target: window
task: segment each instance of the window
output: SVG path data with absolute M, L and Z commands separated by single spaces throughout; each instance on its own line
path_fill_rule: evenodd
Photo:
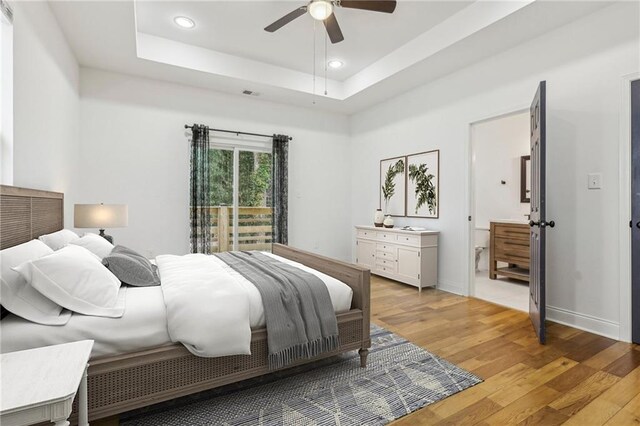
M 9 185 L 13 184 L 13 27 L 12 23 L 13 17 L 12 10 L 4 0 L 0 0 L 0 183 Z
M 221 138 L 211 140 L 210 159 L 210 167 L 212 231 L 212 246 L 214 253 L 232 250 L 255 250 L 270 251 L 272 239 L 272 206 L 271 191 L 272 165 L 271 142 L 230 141 Z

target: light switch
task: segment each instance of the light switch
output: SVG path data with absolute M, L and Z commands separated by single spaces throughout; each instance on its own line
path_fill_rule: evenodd
M 588 175 L 588 189 L 601 189 L 602 187 L 602 174 L 600 173 L 591 173 L 589 174 Z

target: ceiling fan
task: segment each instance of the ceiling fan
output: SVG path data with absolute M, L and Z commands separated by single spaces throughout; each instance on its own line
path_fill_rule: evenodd
M 274 32 L 292 21 L 308 12 L 314 19 L 323 21 L 331 42 L 335 44 L 345 40 L 341 30 L 334 13 L 334 7 L 341 7 L 388 13 L 393 13 L 396 7 L 396 0 L 372 0 L 368 1 L 364 0 L 312 0 L 306 5 L 298 8 L 274 22 L 264 29 L 268 32 Z

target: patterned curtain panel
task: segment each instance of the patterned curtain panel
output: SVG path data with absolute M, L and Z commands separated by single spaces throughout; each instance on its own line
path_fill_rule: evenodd
M 194 124 L 192 130 L 190 166 L 190 248 L 192 253 L 198 253 L 211 254 L 211 227 L 212 223 L 210 209 L 210 167 L 209 144 L 209 127 L 202 125 Z
M 272 188 L 273 192 L 272 196 L 273 204 L 273 243 L 288 244 L 288 151 L 289 137 L 285 135 L 274 135 L 272 157 L 273 164 L 272 169 Z

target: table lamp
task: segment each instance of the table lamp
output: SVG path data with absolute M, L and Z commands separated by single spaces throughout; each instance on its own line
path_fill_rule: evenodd
M 113 244 L 113 237 L 104 233 L 106 228 L 126 227 L 128 224 L 128 206 L 123 204 L 99 204 L 74 204 L 74 227 L 79 228 L 95 228 L 99 229 L 99 235 L 108 241 Z

